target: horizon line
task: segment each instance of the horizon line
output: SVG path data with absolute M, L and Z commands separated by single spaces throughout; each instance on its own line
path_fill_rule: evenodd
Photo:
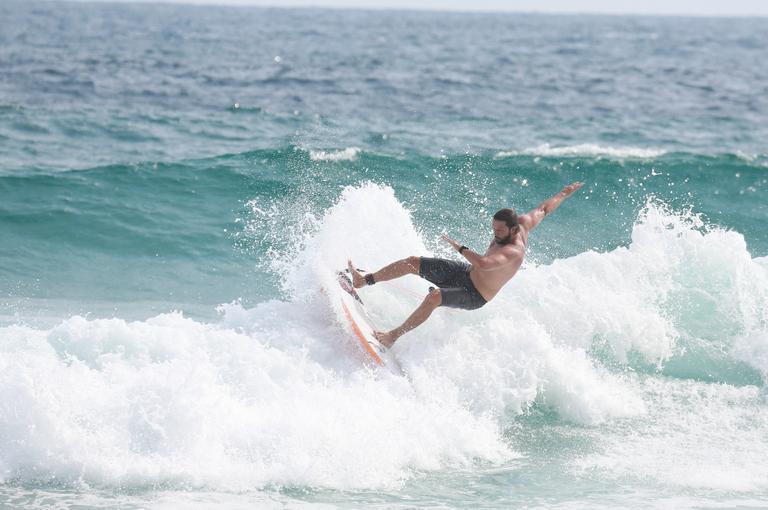
M 156 5 L 173 5 L 195 7 L 251 8 L 260 9 L 305 10 L 318 10 L 394 12 L 415 12 L 461 14 L 508 14 L 570 16 L 607 16 L 685 18 L 714 18 L 729 19 L 758 18 L 763 19 L 768 18 L 768 13 L 700 13 L 678 12 L 630 12 L 608 11 L 535 10 L 525 9 L 473 8 L 458 7 L 436 8 L 425 6 L 410 7 L 406 6 L 326 5 L 305 5 L 299 4 L 285 5 L 248 3 L 248 0 L 226 0 L 222 1 L 210 0 L 33 0 L 29 2 L 22 0 L 12 0 L 8 3 L 67 3 L 90 4 L 133 4 Z

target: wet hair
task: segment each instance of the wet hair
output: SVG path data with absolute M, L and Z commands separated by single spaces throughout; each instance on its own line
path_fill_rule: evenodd
M 508 228 L 518 227 L 518 218 L 514 210 L 509 208 L 505 208 L 496 212 L 493 217 L 494 220 L 506 222 L 505 223 Z

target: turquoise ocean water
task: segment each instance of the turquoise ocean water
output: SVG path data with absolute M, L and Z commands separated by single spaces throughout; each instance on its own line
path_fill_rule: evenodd
M 768 20 L 272 9 L 13 1 L 0 3 L 0 507 L 7 508 L 655 508 L 767 508 L 768 504 L 768 74 Z M 476 313 L 442 309 L 393 348 L 407 375 L 401 377 L 365 368 L 344 325 L 320 289 L 349 256 L 361 267 L 374 268 L 407 255 L 456 256 L 438 241 L 442 231 L 479 251 L 489 240 L 491 213 L 507 205 L 523 212 L 577 179 L 587 184 L 532 234 L 527 263 L 496 299 Z M 362 291 L 377 326 L 394 327 L 417 305 L 427 285 L 413 277 Z

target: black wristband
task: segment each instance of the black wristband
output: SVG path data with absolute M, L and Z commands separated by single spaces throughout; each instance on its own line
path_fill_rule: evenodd
M 464 245 L 462 245 L 458 250 L 459 254 L 462 254 L 463 250 L 468 249 L 468 247 Z
M 366 274 L 365 277 L 364 276 L 367 285 L 374 285 L 375 283 L 374 277 L 372 273 L 368 273 L 370 274 Z

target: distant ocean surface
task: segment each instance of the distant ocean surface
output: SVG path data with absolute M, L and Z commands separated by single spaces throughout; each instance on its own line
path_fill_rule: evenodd
M 665 18 L 247 8 L 7 1 L 0 3 L 0 508 L 567 508 L 768 508 L 768 19 Z M 490 304 L 475 313 L 443 309 L 393 347 L 406 377 L 368 369 L 321 289 L 349 257 L 368 270 L 412 254 L 459 258 L 438 240 L 442 231 L 479 251 L 490 241 L 490 215 L 503 206 L 525 212 L 577 179 L 587 184 L 533 232 L 525 267 Z M 394 328 L 417 306 L 426 285 L 415 277 L 361 291 L 376 323 Z

